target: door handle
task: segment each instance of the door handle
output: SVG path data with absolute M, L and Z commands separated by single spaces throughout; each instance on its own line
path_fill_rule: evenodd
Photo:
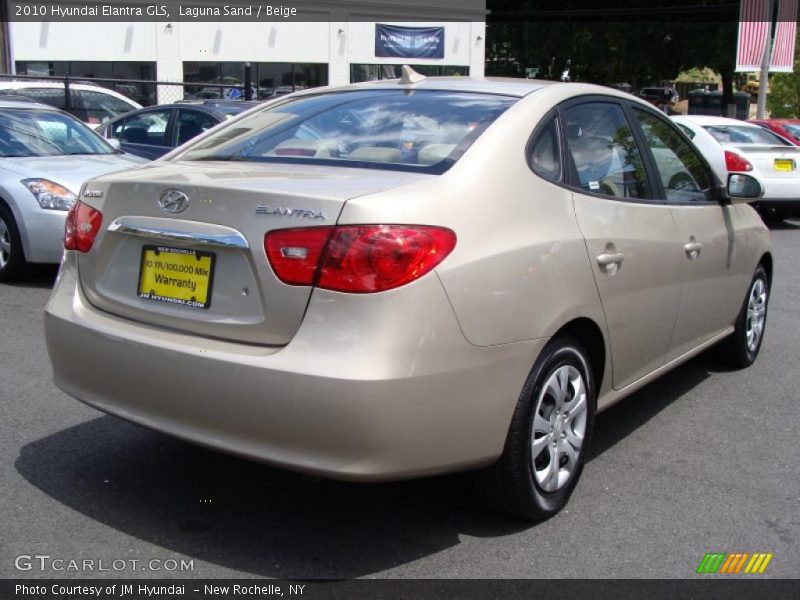
M 608 253 L 609 252 L 597 255 L 597 261 L 598 265 L 603 266 L 607 266 L 615 264 L 619 265 L 623 262 L 624 254 L 619 252 L 614 252 Z
M 684 249 L 689 259 L 692 260 L 697 258 L 703 246 L 702 243 L 696 241 L 693 235 L 687 244 L 684 245 Z

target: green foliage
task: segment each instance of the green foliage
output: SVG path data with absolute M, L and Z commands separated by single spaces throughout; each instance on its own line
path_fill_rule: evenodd
M 772 117 L 777 118 L 800 118 L 800 31 L 797 39 L 793 73 L 779 73 L 770 76 L 769 92 L 767 100 L 767 107 Z
M 526 67 L 541 67 L 545 78 L 558 79 L 569 59 L 572 79 L 610 85 L 623 82 L 631 84 L 634 89 L 674 79 L 682 70 L 708 67 L 721 75 L 724 91 L 732 94 L 737 34 L 737 23 L 731 19 L 715 21 L 694 18 L 689 16 L 651 21 L 640 19 L 615 22 L 602 19 L 592 20 L 585 18 L 561 21 L 548 20 L 490 21 L 487 25 L 487 74 L 498 75 L 524 76 Z M 597 4 L 575 0 L 540 0 L 536 2 L 521 0 L 494 0 L 486 3 L 495 11 L 554 10 L 561 12 L 573 9 L 597 8 Z M 604 0 L 603 8 L 621 8 L 664 7 L 664 0 L 639 0 L 635 2 Z M 726 4 L 721 0 L 693 0 L 703 4 Z M 676 0 L 668 4 L 679 4 Z

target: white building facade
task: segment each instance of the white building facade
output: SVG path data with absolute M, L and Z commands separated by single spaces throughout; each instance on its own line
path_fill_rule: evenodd
M 284 20 L 271 22 L 195 21 L 181 20 L 150 22 L 7 22 L 8 67 L 17 74 L 152 80 L 165 82 L 184 81 L 203 83 L 243 83 L 244 63 L 251 63 L 253 84 L 263 98 L 278 89 L 282 92 L 328 84 L 332 85 L 395 76 L 399 65 L 410 64 L 427 75 L 462 75 L 483 76 L 485 53 L 485 1 L 436 0 L 437 13 L 442 14 L 441 5 L 452 4 L 447 20 L 430 20 L 432 0 L 412 0 L 401 8 L 396 1 L 372 0 L 355 9 L 346 2 L 329 2 L 313 10 L 304 8 L 303 18 L 316 20 Z M 438 55 L 434 57 L 379 56 L 376 40 L 379 25 L 393 25 L 420 30 L 433 27 L 441 38 Z M 165 100 L 160 89 L 158 98 L 138 98 L 148 104 Z

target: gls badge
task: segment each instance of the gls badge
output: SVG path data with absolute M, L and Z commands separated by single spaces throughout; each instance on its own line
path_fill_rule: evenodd
M 272 207 L 262 204 L 258 204 L 255 211 L 256 215 L 274 215 L 291 217 L 294 216 L 300 218 L 315 220 L 320 219 L 326 221 L 327 217 L 324 211 L 291 207 Z

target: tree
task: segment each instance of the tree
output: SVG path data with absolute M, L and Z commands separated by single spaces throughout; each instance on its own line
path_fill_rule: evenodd
M 524 67 L 538 67 L 544 70 L 544 78 L 557 78 L 567 60 L 571 61 L 573 79 L 608 84 L 627 82 L 635 88 L 675 78 L 681 70 L 693 67 L 709 67 L 720 73 L 723 85 L 723 103 L 732 103 L 737 29 L 728 0 L 671 0 L 667 9 L 663 0 L 603 0 L 602 5 L 586 0 L 489 0 L 486 5 L 496 14 L 506 15 L 503 21 L 490 20 L 487 26 L 487 74 L 524 75 Z M 698 6 L 709 8 L 711 12 L 694 14 Z
M 769 93 L 767 100 L 767 106 L 772 118 L 800 118 L 800 32 L 798 32 L 795 49 L 794 73 L 780 73 L 770 76 Z

